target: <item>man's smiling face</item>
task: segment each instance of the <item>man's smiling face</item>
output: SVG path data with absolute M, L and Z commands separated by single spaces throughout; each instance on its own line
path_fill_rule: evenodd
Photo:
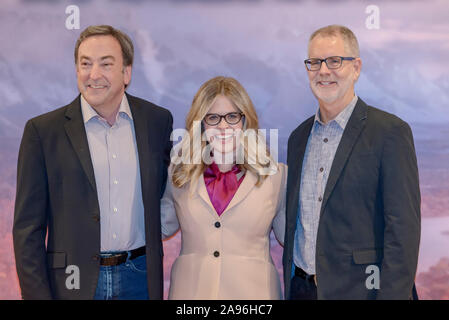
M 114 37 L 101 35 L 89 37 L 80 44 L 78 51 L 78 59 L 76 67 L 77 71 L 77 79 L 79 91 L 90 105 L 94 108 L 106 109 L 108 108 L 115 109 L 120 105 L 125 89 L 125 85 L 129 84 L 131 77 L 131 66 L 124 66 L 122 52 L 119 42 Z
M 341 67 L 334 69 L 328 69 L 326 63 L 322 62 L 320 70 L 314 71 L 307 71 L 311 89 L 321 105 L 345 105 L 350 102 L 354 94 L 354 85 L 358 78 L 361 69 L 360 58 L 352 61 L 343 61 Z M 349 57 L 353 56 L 345 46 L 343 39 L 340 35 L 334 36 L 318 36 L 309 43 L 309 59 L 315 58 L 324 59 L 335 56 Z

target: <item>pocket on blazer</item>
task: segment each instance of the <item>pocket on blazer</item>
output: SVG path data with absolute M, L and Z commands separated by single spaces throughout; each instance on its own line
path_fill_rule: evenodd
M 379 248 L 375 248 L 377 249 L 372 249 L 354 250 L 353 253 L 353 260 L 355 264 L 380 264 L 383 258 L 383 249 Z
M 48 253 L 47 254 L 47 262 L 49 267 L 54 269 L 65 268 L 66 266 L 66 253 L 64 252 L 50 252 Z

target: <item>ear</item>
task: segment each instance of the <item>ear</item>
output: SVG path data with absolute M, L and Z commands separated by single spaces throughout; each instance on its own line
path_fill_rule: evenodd
M 128 65 L 130 66 L 125 66 L 123 70 L 124 78 L 124 83 L 126 86 L 130 83 L 131 79 L 132 71 L 132 65 Z
M 362 62 L 361 58 L 356 58 L 354 61 L 353 65 L 354 67 L 354 81 L 355 83 L 358 79 L 360 75 L 362 67 Z

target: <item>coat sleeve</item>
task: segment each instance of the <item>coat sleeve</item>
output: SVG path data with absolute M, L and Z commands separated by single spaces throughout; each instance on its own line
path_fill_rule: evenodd
M 417 265 L 420 237 L 420 195 L 417 162 L 411 129 L 406 123 L 401 121 L 399 125 L 395 125 L 388 134 L 384 147 L 381 163 L 381 178 L 385 225 L 384 234 L 384 252 L 381 266 L 380 287 L 377 297 L 379 299 L 409 299 L 412 292 Z
M 173 175 L 169 174 L 167 183 L 163 197 L 161 200 L 161 225 L 162 239 L 168 238 L 175 234 L 178 230 L 180 228 L 176 213 L 172 190 L 173 192 L 172 176 Z M 170 166 L 168 171 L 171 172 L 173 166 Z
M 279 163 L 279 173 L 281 177 L 280 189 L 278 195 L 278 201 L 276 211 L 276 215 L 273 221 L 273 229 L 276 237 L 279 242 L 283 247 L 284 243 L 285 232 L 286 214 L 286 196 L 287 174 L 288 169 L 285 164 Z
M 44 155 L 38 133 L 31 119 L 26 124 L 19 151 L 17 173 L 17 186 L 13 227 L 13 240 L 17 271 L 23 299 L 51 299 L 52 297 L 48 278 L 45 240 L 47 231 L 48 207 L 48 183 Z

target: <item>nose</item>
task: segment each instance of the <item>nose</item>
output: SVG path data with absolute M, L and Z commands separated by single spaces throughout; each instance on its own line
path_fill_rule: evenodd
M 322 61 L 320 71 L 319 69 L 320 75 L 330 74 L 330 70 L 329 70 L 325 61 Z
M 96 80 L 100 78 L 102 76 L 100 68 L 98 64 L 93 64 L 93 65 L 90 71 L 90 77 L 92 80 Z
M 221 119 L 218 125 L 217 124 L 217 128 L 222 129 L 226 129 L 230 127 L 228 123 L 226 121 L 224 117 L 222 118 Z

